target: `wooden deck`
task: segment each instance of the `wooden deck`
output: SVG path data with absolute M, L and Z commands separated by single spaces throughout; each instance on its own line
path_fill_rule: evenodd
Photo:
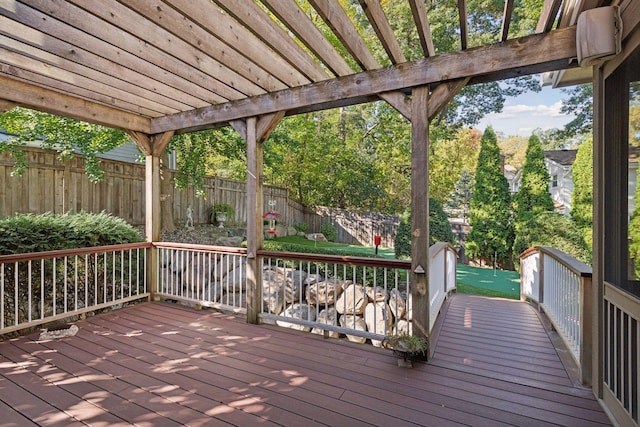
M 455 295 L 450 300 L 431 363 L 415 363 L 413 369 L 397 368 L 396 357 L 387 351 L 265 325 L 248 325 L 240 318 L 211 311 L 198 311 L 163 303 L 146 303 L 78 321 L 79 331 L 75 337 L 39 342 L 36 334 L 0 343 L 0 426 L 138 425 L 245 426 L 439 426 L 458 425 L 497 426 L 506 425 L 529 426 L 557 425 L 588 426 L 611 425 L 590 390 L 574 386 L 534 309 L 521 302 Z

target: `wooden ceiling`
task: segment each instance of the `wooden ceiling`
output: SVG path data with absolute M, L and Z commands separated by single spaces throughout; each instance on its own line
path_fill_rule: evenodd
M 553 29 L 558 16 L 569 7 L 595 7 L 609 2 L 582 0 L 545 0 L 536 34 L 517 39 L 508 37 L 512 11 L 520 2 L 506 0 L 501 36 L 491 45 L 468 48 L 467 0 L 458 0 L 459 27 L 451 29 L 460 35 L 460 51 L 436 55 L 424 0 L 393 0 L 409 2 L 424 57 L 407 61 L 379 0 L 359 0 L 351 5 L 361 7 L 388 57 L 386 67 L 376 59 L 338 0 L 307 0 L 314 11 L 313 19 L 293 0 L 0 0 L 0 111 L 18 105 L 149 135 L 172 131 L 177 133 L 225 125 L 231 120 L 283 111 L 292 114 L 382 99 L 408 115 L 407 95 L 413 87 L 431 84 L 433 89 L 442 83 L 462 85 L 575 67 L 575 27 Z M 319 27 L 318 22 L 331 29 L 345 49 L 336 50 Z

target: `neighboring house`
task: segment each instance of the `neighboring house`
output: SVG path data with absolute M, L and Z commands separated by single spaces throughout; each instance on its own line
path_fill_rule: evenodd
M 553 200 L 555 211 L 562 213 L 570 217 L 572 196 L 574 186 L 572 176 L 572 166 L 576 158 L 577 150 L 551 150 L 544 152 L 545 158 L 545 164 L 550 175 L 549 191 Z
M 519 190 L 521 178 L 521 169 L 519 170 L 512 165 L 506 164 L 503 168 L 503 173 L 509 184 L 509 190 L 512 195 L 516 193 Z

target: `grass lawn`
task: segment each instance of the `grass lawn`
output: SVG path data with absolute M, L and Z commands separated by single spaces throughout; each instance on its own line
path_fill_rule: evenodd
M 520 298 L 520 277 L 519 273 L 512 271 L 495 270 L 488 268 L 480 268 L 457 264 L 457 280 L 458 292 L 462 293 L 518 299 Z
M 457 264 L 457 291 L 460 293 L 516 299 L 520 299 L 520 277 L 519 273 L 513 271 L 493 270 L 494 269 L 472 267 L 461 264 Z M 328 242 L 315 242 L 307 239 L 301 236 L 289 236 L 275 239 L 279 242 L 283 242 L 311 247 L 320 247 L 331 248 L 335 250 L 343 250 L 351 255 L 365 255 L 372 256 L 375 252 L 375 247 L 371 247 L 356 245 L 350 245 Z M 391 259 L 395 259 L 395 253 L 393 249 L 387 248 L 379 248 L 378 257 Z

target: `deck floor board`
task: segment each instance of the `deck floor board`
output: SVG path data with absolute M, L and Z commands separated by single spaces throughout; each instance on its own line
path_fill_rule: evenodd
M 264 426 L 480 426 L 533 425 L 602 426 L 611 424 L 589 389 L 573 384 L 535 310 L 524 302 L 455 295 L 448 301 L 433 358 L 429 363 L 414 362 L 413 369 L 398 368 L 396 356 L 389 351 L 272 326 L 248 324 L 240 317 L 209 310 L 199 311 L 168 303 L 145 303 L 79 320 L 77 336 L 47 341 L 37 341 L 37 333 L 0 342 L 0 409 L 3 426 L 121 425 Z

